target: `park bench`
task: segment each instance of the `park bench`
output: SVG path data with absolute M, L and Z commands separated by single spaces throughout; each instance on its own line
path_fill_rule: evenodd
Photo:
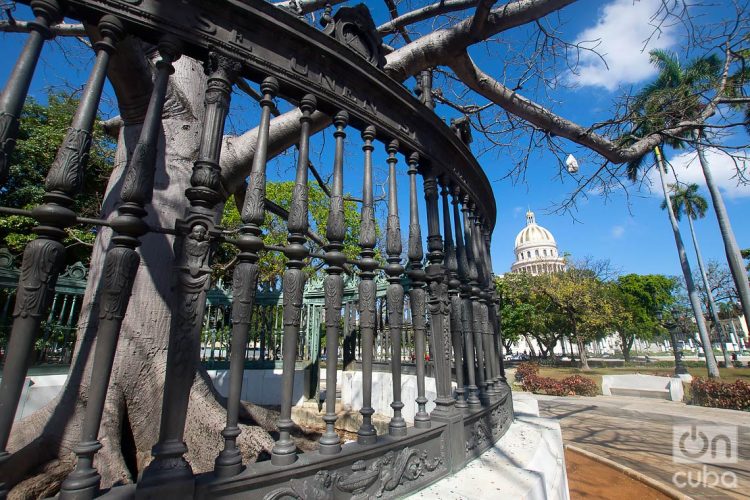
M 623 396 L 630 396 L 663 399 L 674 401 L 682 401 L 684 394 L 681 378 L 637 374 L 626 374 L 624 375 L 604 375 L 602 379 L 602 393 L 606 396 L 616 395 Z

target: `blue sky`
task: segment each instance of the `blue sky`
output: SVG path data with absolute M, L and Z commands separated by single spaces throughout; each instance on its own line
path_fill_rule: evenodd
M 507 272 L 513 260 L 513 244 L 515 236 L 525 224 L 525 213 L 528 207 L 536 212 L 538 222 L 554 233 L 561 251 L 577 257 L 607 258 L 623 272 L 679 274 L 680 270 L 668 219 L 659 206 L 661 199 L 656 183 L 651 188 L 634 186 L 612 192 L 605 198 L 595 190 L 586 191 L 571 214 L 554 212 L 576 186 L 575 179 L 560 171 L 557 157 L 545 149 L 534 150 L 523 179 L 514 181 L 505 176 L 512 167 L 512 151 L 495 149 L 478 156 L 493 186 L 498 208 L 498 222 L 493 236 L 492 253 L 495 273 Z M 583 53 L 576 75 L 563 68 L 558 74 L 561 82 L 575 88 L 559 88 L 540 98 L 544 104 L 554 103 L 554 111 L 586 126 L 611 116 L 616 98 L 630 88 L 637 88 L 653 78 L 655 71 L 648 62 L 648 49 L 657 48 L 678 50 L 684 42 L 683 28 L 677 23 L 668 23 L 645 44 L 654 29 L 648 25 L 661 0 L 618 0 L 607 2 L 584 0 L 564 9 L 547 19 L 567 41 L 589 41 L 606 60 L 606 68 L 597 56 Z M 68 40 L 47 43 L 30 94 L 43 100 L 47 87 L 82 87 L 91 59 L 91 50 Z M 714 173 L 726 195 L 725 200 L 740 248 L 750 247 L 750 229 L 742 216 L 750 207 L 750 186 L 737 186 L 732 161 L 718 153 L 709 153 Z M 470 52 L 481 68 L 496 78 L 513 78 L 515 69 L 503 64 L 516 51 L 523 51 L 530 30 L 521 27 L 504 35 L 491 53 L 485 47 L 476 47 Z M 722 260 L 724 252 L 714 214 L 711 210 L 696 226 L 705 258 Z M 23 42 L 23 34 L 0 34 L 0 81 L 5 81 Z M 231 130 L 241 131 L 254 125 L 257 115 L 252 102 L 238 94 L 233 100 L 233 109 L 229 126 Z M 699 166 L 686 154 L 669 152 L 680 180 L 703 184 Z M 328 132 L 314 141 L 312 158 L 325 176 L 331 172 L 332 135 Z M 563 143 L 564 154 L 573 153 L 581 163 L 580 177 L 588 175 L 601 164 L 601 158 L 586 153 L 571 143 Z M 271 179 L 293 179 L 292 158 L 287 156 L 274 162 L 269 169 Z M 361 160 L 359 134 L 352 130 L 347 142 L 347 163 L 357 165 Z M 706 22 L 732 14 L 728 2 L 721 2 L 709 11 L 698 13 L 697 21 Z M 401 174 L 399 200 L 403 228 L 407 227 L 408 208 L 407 177 Z M 361 188 L 361 167 L 346 170 L 345 188 L 356 195 Z M 385 154 L 380 146 L 375 152 L 375 182 L 385 181 Z M 376 25 L 388 19 L 382 2 L 367 2 L 372 7 Z M 116 114 L 111 90 L 107 90 L 101 109 L 105 115 Z M 450 108 L 439 106 L 436 111 L 444 118 L 456 115 Z M 728 139 L 737 144 L 747 144 L 747 136 L 740 133 Z M 472 147 L 477 154 L 488 145 L 476 139 Z M 16 15 L 20 19 L 28 19 L 27 9 L 19 5 Z M 688 224 L 684 221 L 684 240 L 689 244 Z M 405 164 L 401 160 L 398 171 L 405 172 Z

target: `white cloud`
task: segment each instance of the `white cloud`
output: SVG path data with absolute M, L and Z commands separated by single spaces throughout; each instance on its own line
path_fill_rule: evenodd
M 610 232 L 613 239 L 619 239 L 623 237 L 625 232 L 625 227 L 621 225 L 616 225 L 611 228 Z
M 586 29 L 576 37 L 576 42 L 593 49 L 606 60 L 606 65 L 597 54 L 587 51 L 582 51 L 578 68 L 575 73 L 571 72 L 567 76 L 568 81 L 582 86 L 597 86 L 612 91 L 620 85 L 640 82 L 656 74 L 656 70 L 649 62 L 649 51 L 656 48 L 668 49 L 676 43 L 674 26 L 661 25 L 660 32 L 655 32 L 653 17 L 662 5 L 662 0 L 615 0 L 601 8 L 596 24 Z M 648 46 L 643 45 L 650 38 Z
M 715 148 L 707 148 L 705 155 L 715 182 L 726 197 L 735 198 L 750 197 L 750 185 L 739 182 L 738 171 L 745 175 L 749 174 L 750 164 L 750 157 L 747 151 L 732 152 L 733 156 Z M 668 159 L 673 168 L 678 180 L 682 183 L 694 183 L 705 188 L 705 179 L 695 151 L 688 151 Z M 662 196 L 658 176 L 658 172 L 655 168 L 649 172 L 649 179 L 652 185 L 652 191 L 659 196 Z M 674 177 L 671 172 L 667 179 L 667 183 L 674 183 Z

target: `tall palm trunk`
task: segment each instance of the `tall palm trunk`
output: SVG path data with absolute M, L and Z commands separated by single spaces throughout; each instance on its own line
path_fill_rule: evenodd
M 708 307 L 717 336 L 720 341 L 725 367 L 732 367 L 729 354 L 726 348 L 726 337 L 719 320 L 718 313 L 711 289 L 708 280 L 694 227 L 693 218 L 689 214 L 687 216 L 697 260 L 708 302 Z
M 705 157 L 705 153 L 700 134 L 697 130 L 693 130 L 693 135 L 699 160 L 713 204 L 725 249 L 727 260 L 740 300 L 743 313 L 747 321 L 750 321 L 750 286 L 739 248 L 736 241 L 721 193 L 715 183 L 708 163 Z
M 717 364 L 714 356 L 710 339 L 706 326 L 698 294 L 695 288 L 690 267 L 677 221 L 670 200 L 664 173 L 665 169 L 664 162 L 660 148 L 657 147 L 653 149 L 657 160 L 657 166 L 669 216 L 684 278 L 686 283 L 689 299 L 694 313 L 700 336 L 704 349 L 708 374 L 709 378 L 720 378 Z

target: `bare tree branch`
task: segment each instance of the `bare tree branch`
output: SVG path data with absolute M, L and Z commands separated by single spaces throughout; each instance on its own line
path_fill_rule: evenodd
M 275 6 L 293 11 L 299 14 L 307 14 L 324 8 L 328 4 L 334 5 L 343 3 L 347 0 L 289 0 L 285 1 L 273 3 Z
M 475 44 L 478 40 L 490 37 L 501 32 L 533 21 L 574 2 L 576 0 L 516 0 L 494 9 L 489 14 L 481 32 L 473 35 L 470 33 L 473 17 L 464 20 L 449 28 L 434 31 L 393 52 L 386 57 L 387 64 L 385 70 L 390 76 L 399 81 L 403 81 L 421 71 L 439 65 L 448 65 L 453 56 L 462 52 L 469 46 Z
M 50 28 L 55 35 L 60 36 L 66 36 L 73 37 L 86 36 L 87 34 L 83 24 L 74 24 L 62 23 L 53 26 Z M 0 32 L 15 33 L 27 33 L 31 31 L 28 21 L 16 21 L 13 23 L 4 20 L 0 22 Z
M 382 34 L 393 33 L 398 32 L 399 28 L 443 14 L 468 9 L 476 5 L 476 0 L 443 0 L 414 10 L 397 17 L 386 23 L 381 25 L 376 29 Z

